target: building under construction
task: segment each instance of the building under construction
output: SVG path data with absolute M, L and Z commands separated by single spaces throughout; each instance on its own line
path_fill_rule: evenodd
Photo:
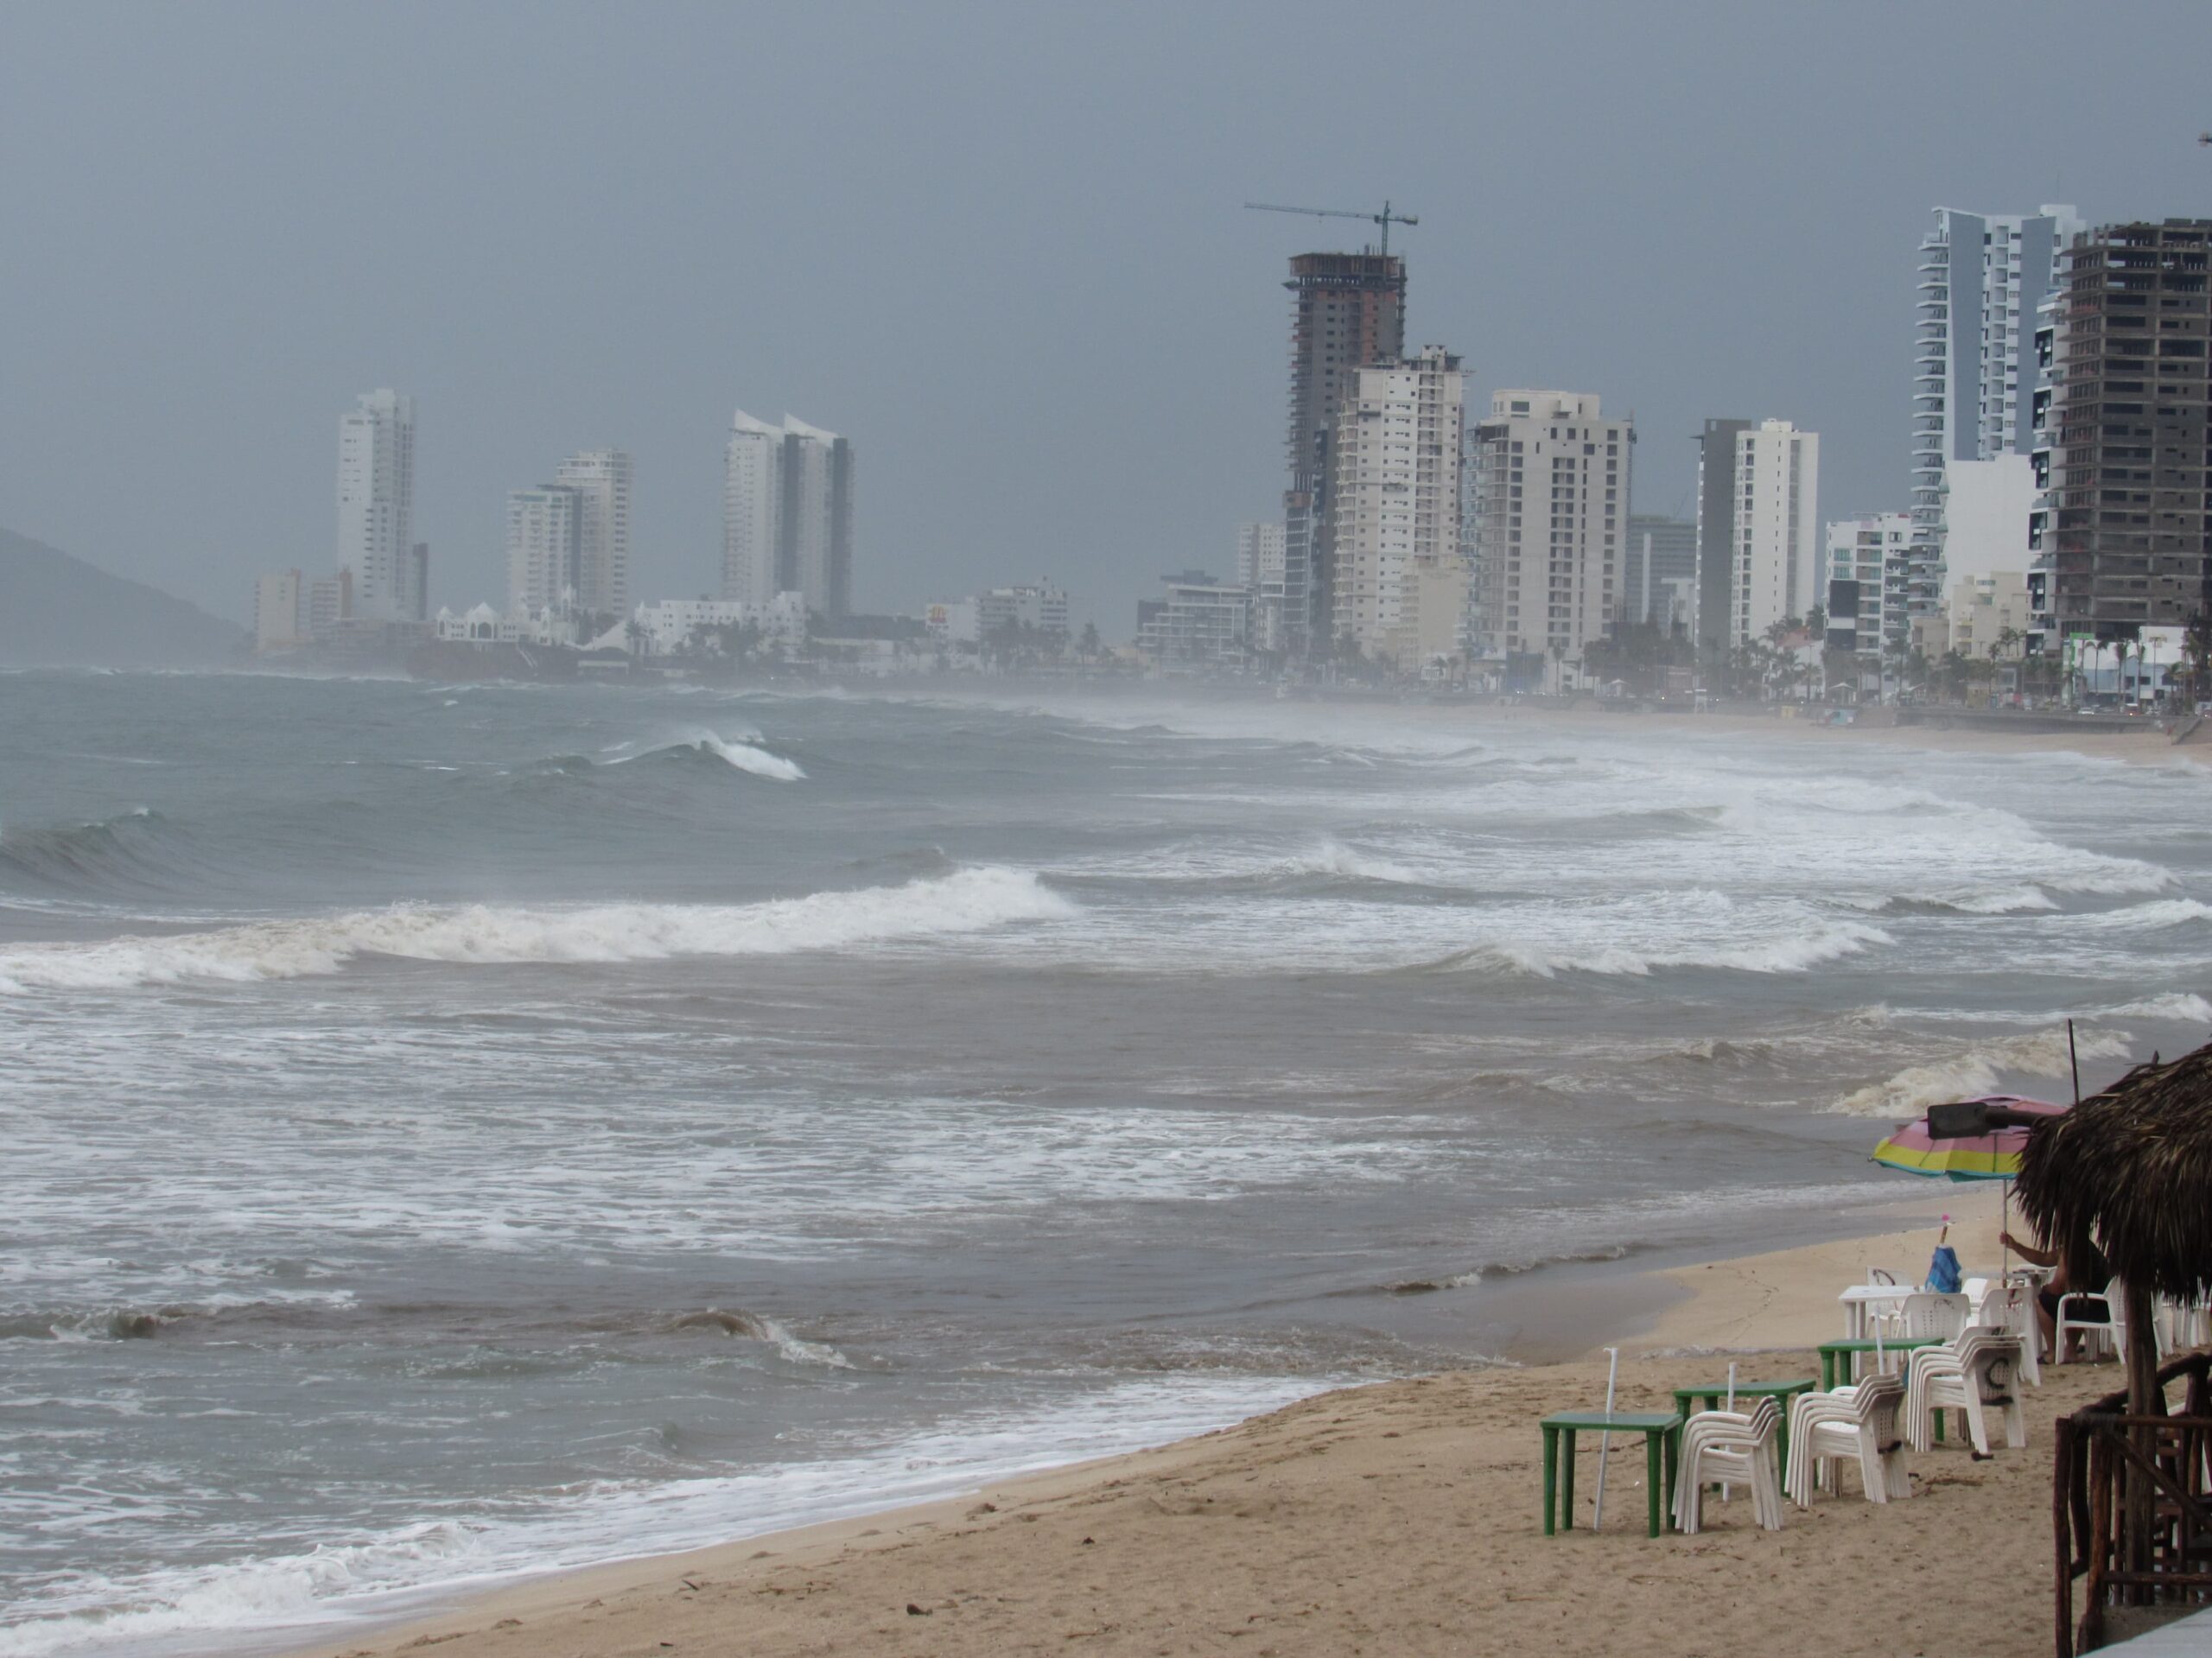
M 1403 262 L 1394 255 L 1369 253 L 1310 253 L 1293 257 L 1287 288 L 1294 296 L 1288 442 L 1289 486 L 1285 494 L 1284 643 L 1294 657 L 1325 654 L 1331 644 L 1333 561 L 1329 535 L 1326 494 L 1332 466 L 1330 430 L 1358 368 L 1402 359 L 1407 285 Z
M 2143 626 L 2181 626 L 2212 607 L 2212 385 L 2208 380 L 2208 352 L 2212 350 L 2212 295 L 2207 295 L 2212 219 L 2171 220 L 2107 226 L 2077 238 L 2070 251 L 2055 328 L 2054 405 L 2048 416 L 2053 619 L 2063 635 L 2092 635 L 2100 641 L 2135 637 Z

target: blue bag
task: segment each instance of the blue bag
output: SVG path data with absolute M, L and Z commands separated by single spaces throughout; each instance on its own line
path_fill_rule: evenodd
M 1948 1245 L 1939 1245 L 1934 1251 L 1923 1288 L 1945 1294 L 1960 1293 L 1962 1286 L 1962 1274 L 1960 1261 L 1955 1250 Z

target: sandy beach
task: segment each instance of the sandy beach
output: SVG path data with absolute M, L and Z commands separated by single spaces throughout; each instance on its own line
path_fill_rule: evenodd
M 1450 1373 L 1327 1393 L 1223 1431 L 1153 1451 L 1003 1483 L 967 1499 L 554 1578 L 498 1593 L 418 1623 L 312 1649 L 318 1658 L 378 1658 L 436 1647 L 457 1658 L 603 1658 L 668 1651 L 734 1655 L 1050 1653 L 1313 1655 L 1614 1652 L 1747 1657 L 1787 1650 L 2025 1658 L 2049 1645 L 2049 1451 L 2052 1418 L 2113 1385 L 2111 1366 L 2055 1369 L 2029 1401 L 2029 1448 L 1978 1463 L 1955 1441 L 1912 1459 L 1913 1501 L 1885 1507 L 1825 1496 L 1774 1534 L 1753 1528 L 1747 1501 L 1710 1505 L 1704 1534 L 1646 1538 L 1641 1452 L 1618 1447 L 1609 1467 L 1605 1528 L 1545 1538 L 1540 1524 L 1537 1420 L 1548 1411 L 1601 1401 L 1606 1361 L 1593 1352 L 1567 1363 Z M 1745 1380 L 1814 1374 L 1811 1344 L 1838 1330 L 1835 1292 L 1878 1263 L 1912 1271 L 1934 1240 L 1920 1224 L 1906 1230 L 1643 1275 L 1637 1282 L 1656 1315 L 1592 1337 L 1622 1344 L 1621 1407 L 1671 1407 L 1670 1388 L 1724 1378 L 1732 1355 Z M 1998 1259 L 1993 1196 L 1948 1192 L 1907 1206 L 1961 1217 L 1952 1238 L 1969 1266 Z M 1578 1519 L 1586 1528 L 1597 1458 L 1585 1446 Z
M 1875 707 L 1850 725 L 1831 726 L 1817 717 L 1783 717 L 1781 713 L 1605 712 L 1589 706 L 1567 708 L 1535 703 L 1500 704 L 1484 702 L 1406 708 L 1403 712 L 1474 725 L 1500 721 L 1535 722 L 1540 727 L 1617 734 L 1659 730 L 1712 736 L 1735 733 L 1850 748 L 1869 746 L 1936 753 L 2031 756 L 2061 752 L 2142 765 L 2206 765 L 2212 756 L 2202 732 L 2196 740 L 2177 746 L 2156 720 L 2146 719 L 2118 730 L 2103 725 L 2089 729 L 2013 731 L 1953 722 L 1942 708 L 1924 709 L 1919 724 L 1892 723 L 1893 710 Z

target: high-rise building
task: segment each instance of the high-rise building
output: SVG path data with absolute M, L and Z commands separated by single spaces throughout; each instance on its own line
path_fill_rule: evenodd
M 1280 593 L 1284 562 L 1285 526 L 1281 523 L 1249 522 L 1238 525 L 1236 535 L 1236 569 L 1238 583 L 1259 593 L 1272 586 Z
M 1621 620 L 1632 626 L 1653 621 L 1666 628 L 1678 615 L 1686 622 L 1689 606 L 1678 601 L 1694 591 L 1696 569 L 1696 522 L 1662 516 L 1631 514 L 1627 520 L 1628 528 L 1622 563 L 1621 599 L 1618 612 Z
M 2021 493 L 2033 440 L 2030 403 L 2037 379 L 2034 339 L 2037 309 L 2055 286 L 2061 251 L 2084 225 L 2069 205 L 2045 205 L 2034 215 L 1982 215 L 1942 207 L 1920 247 L 1916 360 L 1913 391 L 1912 480 L 1914 531 L 1909 605 L 1912 613 L 1925 618 L 1942 613 L 1947 570 L 1989 568 L 1993 559 L 2018 562 L 2028 530 Z M 1971 524 L 1972 534 L 2002 538 L 2008 549 L 1961 547 L 1962 561 L 1950 560 L 1950 496 L 1964 493 L 1992 511 Z M 1971 475 L 2010 456 L 2023 459 L 1994 466 L 1992 478 Z
M 835 618 L 849 614 L 852 547 L 852 451 L 849 441 L 836 434 L 816 428 L 787 415 L 785 424 L 779 557 L 785 588 L 804 593 L 809 609 Z
M 721 598 L 755 605 L 767 603 L 779 590 L 777 552 L 779 518 L 782 429 L 737 410 L 726 448 Z
M 357 409 L 341 416 L 337 495 L 338 514 L 336 568 L 350 578 L 351 617 L 372 621 L 418 620 L 424 617 L 427 594 L 417 588 L 412 533 L 416 422 L 414 400 L 386 389 L 361 396 Z
M 1826 525 L 1826 576 L 1827 644 L 1878 663 L 1885 656 L 1900 655 L 1908 645 L 1908 595 L 1913 529 L 1912 514 L 1899 511 L 1832 521 Z
M 561 483 L 512 491 L 508 498 L 506 534 L 509 614 L 518 616 L 543 612 L 568 612 L 575 608 L 585 499 L 583 491 Z
M 734 419 L 726 454 L 722 593 L 724 598 L 764 605 L 782 591 L 800 591 L 809 609 L 833 617 L 849 613 L 854 532 L 852 448 L 848 440 L 786 416 L 779 428 L 739 411 Z
M 630 613 L 630 521 L 633 462 L 626 451 L 607 448 L 581 452 L 561 462 L 555 481 L 579 492 L 581 520 L 575 585 L 577 607 L 589 614 L 620 618 Z
M 2068 251 L 2063 302 L 2055 308 L 2045 546 L 2050 562 L 2047 605 L 2060 633 L 2105 641 L 2138 637 L 2143 626 L 2178 626 L 2212 610 L 2212 385 L 2208 380 L 2208 353 L 2212 353 L 2211 219 L 2106 226 L 2076 238 Z
M 1699 666 L 1709 673 L 1725 661 L 1731 646 L 1732 583 L 1734 568 L 1732 546 L 1735 536 L 1736 448 L 1738 440 L 1752 422 L 1738 418 L 1707 418 L 1698 438 L 1697 536 L 1697 575 L 1692 630 Z
M 1459 468 L 1464 387 L 1459 357 L 1429 346 L 1415 358 L 1393 364 L 1352 368 L 1331 439 L 1333 469 L 1326 495 L 1334 575 L 1331 583 L 1332 630 L 1336 638 L 1408 669 L 1435 656 L 1456 656 L 1465 590 L 1459 545 Z M 1450 608 L 1424 628 L 1418 601 L 1432 589 Z M 1434 583 L 1460 578 L 1447 594 Z
M 1329 543 L 1328 487 L 1334 473 L 1330 431 L 1350 388 L 1349 375 L 1363 365 L 1398 363 L 1403 352 L 1407 272 L 1402 260 L 1391 255 L 1310 252 L 1293 257 L 1287 287 L 1294 295 L 1289 423 L 1283 614 L 1286 647 L 1298 655 L 1331 645 L 1332 554 Z
M 1512 658 L 1541 657 L 1552 664 L 1542 671 L 1556 683 L 1571 665 L 1578 671 L 1586 644 L 1610 634 L 1618 608 L 1631 483 L 1633 426 L 1625 420 L 1605 417 L 1598 395 L 1530 389 L 1497 391 L 1477 431 L 1475 570 L 1478 654 L 1505 663 L 1509 683 L 1522 683 Z
M 1238 525 L 1236 556 L 1236 581 L 1253 594 L 1251 642 L 1255 650 L 1280 653 L 1286 646 L 1283 618 L 1286 556 L 1286 528 L 1282 523 L 1250 522 Z
M 1819 576 L 1822 548 L 1817 510 L 1818 436 L 1782 420 L 1765 420 L 1755 427 L 1741 422 L 1708 421 L 1700 454 L 1697 638 L 1701 659 L 1711 662 L 1738 645 L 1762 638 L 1774 625 L 1826 604 L 1826 592 Z

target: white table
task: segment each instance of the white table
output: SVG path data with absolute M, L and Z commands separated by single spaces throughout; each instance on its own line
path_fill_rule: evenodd
M 1844 1305 L 1846 1324 L 1845 1339 L 1861 1340 L 1868 1337 L 1869 1308 L 1878 1312 L 1888 1310 L 1908 1296 L 1920 1293 L 1920 1286 L 1908 1284 L 1854 1285 L 1843 1291 L 1837 1299 Z

